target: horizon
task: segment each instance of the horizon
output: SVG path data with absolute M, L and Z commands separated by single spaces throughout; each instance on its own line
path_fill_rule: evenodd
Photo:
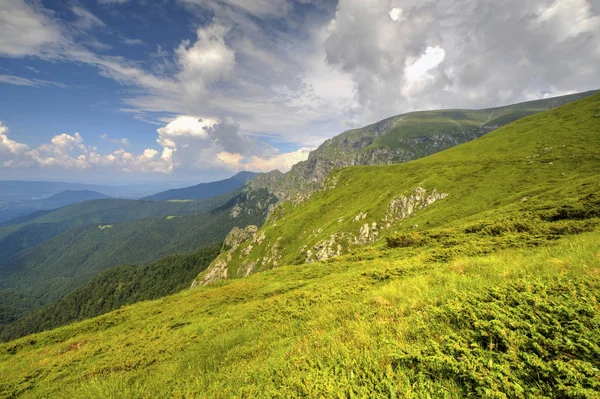
M 600 77 L 594 67 L 600 63 L 600 5 L 588 0 L 575 0 L 567 7 L 559 0 L 522 1 L 499 4 L 489 1 L 476 1 L 352 0 L 269 0 L 264 2 L 177 0 L 147 4 L 140 0 L 87 0 L 74 2 L 8 0 L 0 6 L 0 90 L 0 180 L 55 181 L 119 185 L 133 184 L 188 185 L 225 179 L 244 169 L 262 173 L 277 169 L 285 172 L 325 141 L 343 132 L 407 112 L 449 109 L 481 109 L 600 89 Z

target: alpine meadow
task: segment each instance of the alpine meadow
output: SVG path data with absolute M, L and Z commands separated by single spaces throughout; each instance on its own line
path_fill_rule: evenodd
M 0 399 L 476 399 L 600 399 L 600 0 L 0 0 Z

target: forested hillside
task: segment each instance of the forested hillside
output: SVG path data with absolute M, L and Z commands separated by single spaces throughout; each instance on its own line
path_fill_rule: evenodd
M 10 225 L 0 229 L 0 289 L 2 324 L 8 324 L 23 316 L 33 309 L 57 300 L 109 268 L 128 263 L 144 264 L 171 254 L 192 252 L 203 246 L 213 245 L 221 241 L 233 227 L 262 224 L 268 212 L 269 204 L 274 200 L 266 191 L 253 193 L 251 198 L 237 191 L 226 195 L 187 202 L 109 200 L 89 201 L 59 209 L 15 225 Z M 236 212 L 238 202 L 245 202 L 250 212 Z
M 58 327 L 71 322 L 94 317 L 133 303 L 159 298 L 172 294 L 188 287 L 199 271 L 205 269 L 218 254 L 221 246 L 217 245 L 210 247 L 202 248 L 194 253 L 173 255 L 158 260 L 146 265 L 139 265 L 127 264 L 110 269 L 97 276 L 81 287 L 74 290 L 58 301 L 37 310 L 23 320 L 8 326 L 0 326 L 0 339 L 9 340 L 25 335 Z

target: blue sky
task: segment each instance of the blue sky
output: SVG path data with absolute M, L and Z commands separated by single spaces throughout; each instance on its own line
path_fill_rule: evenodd
M 98 182 L 168 181 L 195 182 L 219 179 L 245 169 L 265 172 L 276 168 L 285 171 L 328 138 L 347 130 L 412 110 L 442 108 L 480 108 L 599 88 L 600 42 L 600 5 L 592 0 L 509 0 L 505 2 L 486 0 L 342 0 L 338 1 L 286 0 L 112 0 L 46 1 L 3 0 L 0 4 L 0 179 L 64 180 Z

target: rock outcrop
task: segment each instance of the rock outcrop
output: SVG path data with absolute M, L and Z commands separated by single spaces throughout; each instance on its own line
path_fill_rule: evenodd
M 439 193 L 434 189 L 428 193 L 427 190 L 421 187 L 416 187 L 411 194 L 401 194 L 393 197 L 388 206 L 387 213 L 383 220 L 387 225 L 400 221 L 409 217 L 414 214 L 417 210 L 422 209 L 441 199 L 445 198 L 449 195 L 446 193 Z
M 242 243 L 254 237 L 258 229 L 256 225 L 250 225 L 243 229 L 236 227 L 234 227 L 226 237 L 224 243 L 225 248 L 234 250 Z

